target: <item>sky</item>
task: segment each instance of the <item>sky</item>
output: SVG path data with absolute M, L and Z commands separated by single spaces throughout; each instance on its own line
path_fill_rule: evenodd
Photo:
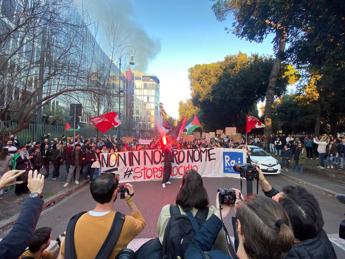
M 133 0 L 133 7 L 134 11 L 133 18 L 147 33 L 151 37 L 159 40 L 161 47 L 160 51 L 153 60 L 149 63 L 147 72 L 158 76 L 160 80 L 161 100 L 168 114 L 178 119 L 178 102 L 190 98 L 190 83 L 188 77 L 188 69 L 197 64 L 210 63 L 223 60 L 226 55 L 232 54 L 236 54 L 240 51 L 246 53 L 273 54 L 273 47 L 271 43 L 271 39 L 267 39 L 263 43 L 259 44 L 239 39 L 233 34 L 226 33 L 224 27 L 231 27 L 233 17 L 228 17 L 227 21 L 221 22 L 217 21 L 211 9 L 212 3 L 210 0 L 173 0 L 169 1 L 159 0 Z
M 225 27 L 231 27 L 233 21 L 231 16 L 224 22 L 218 22 L 211 8 L 212 0 L 78 0 L 74 0 L 75 4 L 82 10 L 86 10 L 92 21 L 93 29 L 97 28 L 95 35 L 98 41 L 107 54 L 115 60 L 124 53 L 120 50 L 134 49 L 135 68 L 139 69 L 148 74 L 155 75 L 160 79 L 160 98 L 168 114 L 174 118 L 178 118 L 178 103 L 190 97 L 190 83 L 188 77 L 188 69 L 198 64 L 205 64 L 223 60 L 226 55 L 236 54 L 240 51 L 249 54 L 256 53 L 268 55 L 273 54 L 272 37 L 268 37 L 264 42 L 259 44 L 239 39 L 234 34 L 225 32 Z M 115 46 L 116 52 L 112 51 Z

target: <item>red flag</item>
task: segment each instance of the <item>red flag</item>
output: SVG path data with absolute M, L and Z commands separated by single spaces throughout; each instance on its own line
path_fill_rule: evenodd
M 177 140 L 178 142 L 181 137 L 186 126 L 187 120 L 186 116 L 182 121 L 180 126 L 177 138 Z
M 71 129 L 71 125 L 67 122 L 65 125 L 64 130 L 67 131 Z
M 108 112 L 108 113 L 100 115 L 101 116 L 91 118 L 90 121 L 91 123 L 95 125 L 95 127 L 99 130 L 104 134 L 113 127 L 118 127 L 121 123 L 121 122 L 117 113 L 115 112 Z
M 250 133 L 252 129 L 257 128 L 264 128 L 265 126 L 258 118 L 251 116 L 247 115 L 246 120 L 246 133 Z

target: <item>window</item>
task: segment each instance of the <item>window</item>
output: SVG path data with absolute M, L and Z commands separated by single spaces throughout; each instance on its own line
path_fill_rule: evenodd
M 270 156 L 267 152 L 261 149 L 251 149 L 251 156 Z
M 13 22 L 15 9 L 15 0 L 4 0 L 3 2 L 2 0 L 1 13 L 11 21 Z

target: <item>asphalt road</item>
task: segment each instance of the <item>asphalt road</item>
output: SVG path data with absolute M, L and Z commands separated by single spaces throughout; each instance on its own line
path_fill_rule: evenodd
M 161 188 L 160 182 L 139 182 L 133 183 L 135 190 L 135 201 L 147 221 L 147 225 L 143 232 L 139 234 L 138 238 L 151 238 L 156 236 L 156 224 L 161 208 L 166 204 L 175 202 L 175 198 L 181 182 L 181 180 L 173 180 L 173 184 L 165 189 Z M 57 237 L 61 233 L 65 231 L 67 224 L 69 218 L 76 213 L 85 210 L 90 210 L 95 206 L 87 186 L 56 205 L 43 212 L 38 223 L 39 226 L 51 226 L 53 229 L 53 237 Z M 325 223 L 325 231 L 332 237 L 337 237 L 339 222 L 345 218 L 345 206 L 337 202 L 334 197 L 312 188 L 306 186 L 317 198 L 321 206 Z M 211 204 L 214 204 L 216 192 L 218 187 L 229 187 L 240 188 L 239 179 L 227 178 L 204 178 L 204 183 L 208 192 Z M 275 188 L 281 189 L 284 185 L 295 184 L 292 180 L 282 175 L 277 176 L 269 176 L 268 178 Z M 334 239 L 334 242 L 339 245 L 334 245 L 339 258 L 345 258 L 345 244 L 344 240 Z M 118 199 L 115 203 L 115 209 L 124 213 L 128 212 L 125 202 Z M 254 188 L 256 192 L 256 185 Z

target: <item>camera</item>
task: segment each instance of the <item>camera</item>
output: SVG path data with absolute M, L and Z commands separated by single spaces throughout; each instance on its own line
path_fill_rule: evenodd
M 249 164 L 241 165 L 234 165 L 233 167 L 234 171 L 238 172 L 240 173 L 240 177 L 245 178 L 249 181 L 253 181 L 254 179 L 258 179 L 258 173 L 255 166 L 251 164 L 247 163 Z
M 129 194 L 129 190 L 126 188 L 124 184 L 121 184 L 119 187 L 120 199 L 125 199 L 126 195 L 126 193 Z
M 232 189 L 218 188 L 219 196 L 219 200 L 220 204 L 229 205 L 234 205 L 236 201 L 236 192 L 233 190 Z
M 56 238 L 56 241 L 59 247 L 61 246 L 61 238 L 65 238 L 66 234 L 64 233 L 60 235 Z

